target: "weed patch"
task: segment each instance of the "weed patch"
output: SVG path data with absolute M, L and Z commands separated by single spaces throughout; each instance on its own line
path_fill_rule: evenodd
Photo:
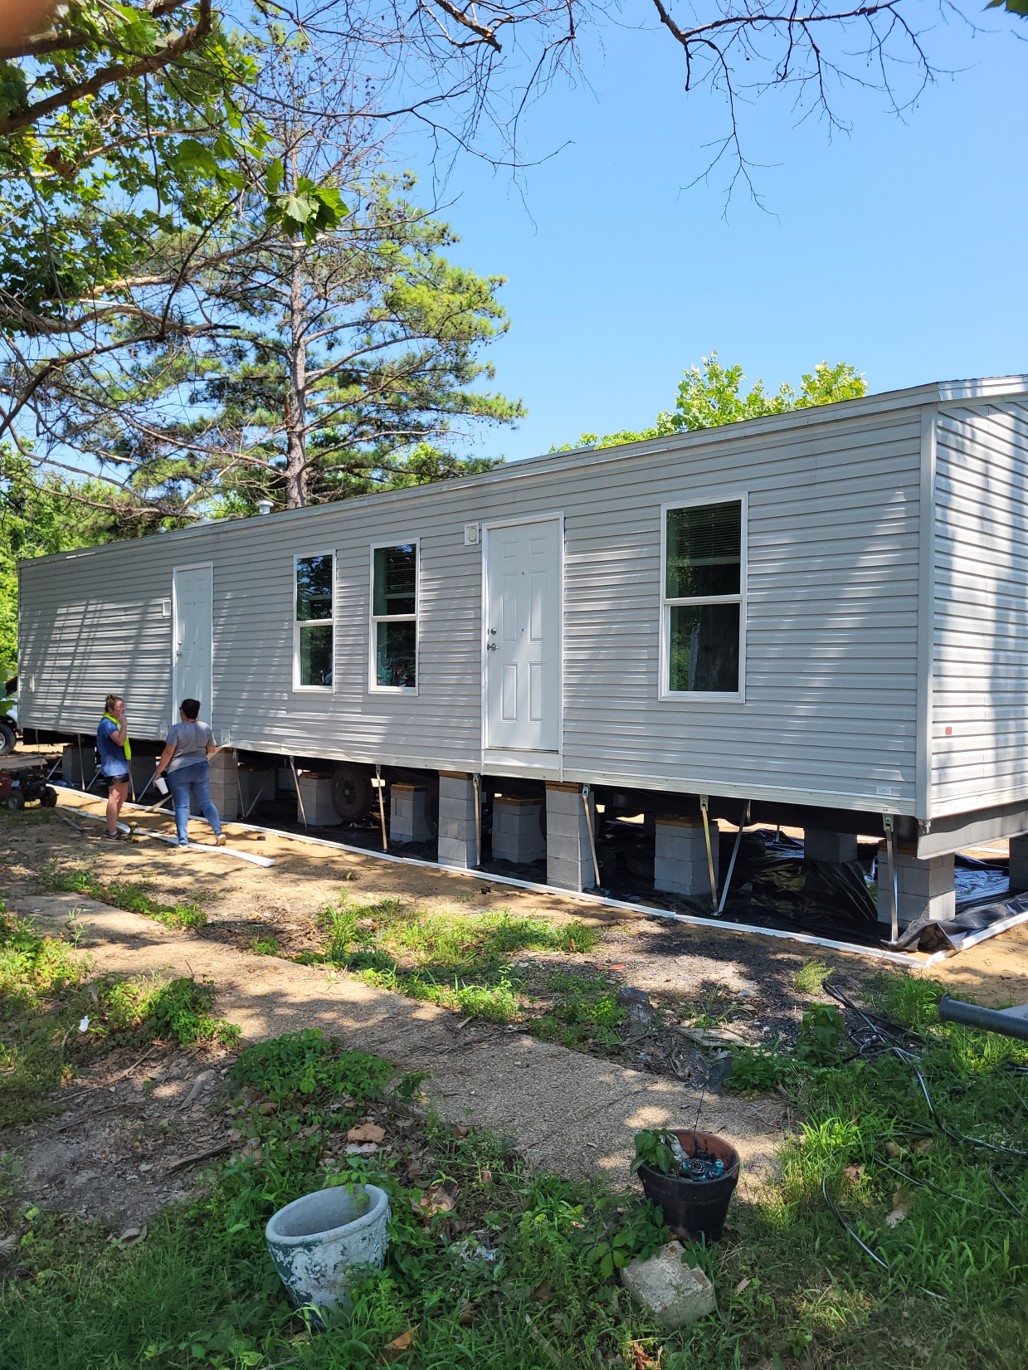
M 72 1073 L 68 1048 L 75 1021 L 75 1000 L 81 1008 L 82 998 L 71 993 L 85 979 L 87 964 L 58 939 L 39 935 L 28 921 L 0 912 L 0 1126 L 31 1119 L 40 1098 Z
M 393 898 L 370 905 L 353 905 L 345 897 L 321 916 L 326 941 L 321 952 L 301 954 L 298 961 L 337 964 L 373 985 L 452 1009 L 464 1015 L 498 1023 L 525 1022 L 527 1031 L 571 1045 L 594 1044 L 613 1048 L 617 1043 L 615 1028 L 622 1016 L 609 981 L 571 975 L 550 977 L 554 1008 L 539 1019 L 514 959 L 519 953 L 531 950 L 572 954 L 587 952 L 597 944 L 598 932 L 578 922 L 558 926 L 539 918 L 513 916 L 504 912 L 492 914 L 424 914 Z
M 144 975 L 115 981 L 103 986 L 98 994 L 102 1028 L 109 1032 L 130 1033 L 145 1040 L 174 1040 L 184 1047 L 214 1042 L 229 1046 L 238 1041 L 240 1029 L 224 1020 L 213 1017 L 209 1011 L 215 998 L 215 987 L 208 982 L 185 978 L 167 979 L 158 975 Z
M 215 990 L 208 984 L 187 979 L 171 980 L 153 977 L 89 979 L 89 962 L 60 939 L 39 934 L 30 922 L 0 912 L 0 1127 L 31 1121 L 46 1109 L 48 1093 L 75 1075 L 80 1066 L 118 1041 L 173 1040 L 186 1047 L 215 1041 L 231 1045 L 238 1037 L 238 1029 L 209 1013 Z
M 626 1010 L 618 1004 L 616 990 L 605 977 L 578 974 L 572 971 L 555 971 L 549 976 L 549 988 L 554 997 L 552 1008 L 532 1023 L 530 1030 L 544 1040 L 551 1040 L 572 1048 L 593 1047 L 600 1050 L 616 1050 L 621 1046 L 620 1029 L 626 1017 Z
M 805 963 L 796 973 L 794 977 L 794 983 L 798 991 L 810 997 L 815 997 L 822 993 L 825 979 L 831 974 L 831 967 L 822 961 L 814 960 Z

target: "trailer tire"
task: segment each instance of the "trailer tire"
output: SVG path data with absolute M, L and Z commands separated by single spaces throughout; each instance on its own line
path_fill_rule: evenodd
M 371 807 L 373 797 L 370 775 L 366 768 L 354 765 L 345 764 L 338 766 L 333 774 L 331 782 L 331 794 L 333 806 L 338 816 L 345 822 L 355 822 L 364 818 Z
M 14 751 L 17 742 L 17 738 L 13 729 L 7 723 L 0 723 L 0 756 L 6 755 Z
M 56 807 L 58 800 L 57 790 L 47 784 L 44 788 L 40 796 L 40 802 L 42 807 L 49 808 Z

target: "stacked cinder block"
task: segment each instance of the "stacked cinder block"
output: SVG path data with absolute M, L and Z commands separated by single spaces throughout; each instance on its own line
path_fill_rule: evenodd
M 858 844 L 856 835 L 826 830 L 821 830 L 808 827 L 804 831 L 804 855 L 807 860 L 832 864 L 846 864 L 858 860 Z
M 237 758 L 234 750 L 227 748 L 214 754 L 209 758 L 211 798 L 223 821 L 232 821 L 239 816 L 239 798 L 237 776 Z
M 452 772 L 440 772 L 438 839 L 438 863 L 462 869 L 473 869 L 477 864 L 477 850 L 475 805 L 476 799 L 474 783 L 471 774 Z
M 542 801 L 510 796 L 496 795 L 493 804 L 492 839 L 492 855 L 494 860 L 504 860 L 519 864 L 528 864 L 546 857 L 547 849 L 540 824 Z
M 307 772 L 299 772 L 299 790 L 297 800 L 297 820 L 313 827 L 339 826 L 341 820 L 332 802 L 332 786 L 331 777 Z
M 702 820 L 678 817 L 663 817 L 656 820 L 655 829 L 654 887 L 659 890 L 691 896 L 711 897 L 711 886 L 706 841 Z M 718 877 L 718 830 L 716 824 L 711 824 L 711 853 L 714 864 L 715 885 Z
M 955 916 L 954 858 L 952 854 L 923 858 L 917 857 L 915 848 L 897 842 L 896 862 L 898 923 L 902 927 L 921 917 L 926 917 L 932 921 L 945 921 Z M 889 923 L 891 919 L 891 904 L 886 843 L 880 843 L 877 860 L 878 916 L 880 922 Z
M 389 836 L 392 841 L 401 843 L 426 841 L 430 836 L 425 816 L 426 787 L 402 782 L 393 782 L 390 786 L 390 821 Z
M 591 793 L 584 801 L 582 787 L 574 784 L 546 782 L 547 841 L 547 883 L 562 888 L 577 891 L 596 887 L 591 850 L 589 824 L 586 815 L 586 803 L 595 832 L 595 806 Z

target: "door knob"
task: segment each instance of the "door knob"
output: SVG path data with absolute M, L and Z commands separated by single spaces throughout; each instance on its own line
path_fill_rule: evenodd
M 494 642 L 488 642 L 487 645 L 487 650 L 494 651 L 498 650 L 498 645 Z

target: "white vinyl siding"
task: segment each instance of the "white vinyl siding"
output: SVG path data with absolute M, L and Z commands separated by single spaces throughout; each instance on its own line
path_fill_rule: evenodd
M 880 406 L 868 401 L 625 447 L 515 463 L 484 475 L 287 513 L 217 524 L 30 564 L 22 570 L 26 588 L 22 674 L 37 680 L 24 699 L 27 726 L 89 729 L 99 716 L 93 702 L 113 687 L 152 701 L 153 737 L 170 678 L 170 621 L 160 618 L 175 561 L 211 559 L 214 574 L 214 688 L 220 741 L 277 753 L 470 771 L 482 770 L 482 545 L 465 545 L 464 525 L 565 513 L 563 775 L 566 780 L 914 812 L 921 394 L 914 400 Z M 660 699 L 661 506 L 710 500 L 746 490 L 746 700 Z M 369 678 L 370 546 L 418 543 L 417 689 L 373 689 Z M 333 688 L 294 692 L 295 582 L 288 569 L 303 548 L 331 548 L 335 559 Z M 80 628 L 103 620 L 105 633 Z
M 934 637 L 931 766 L 934 816 L 966 812 L 987 803 L 1003 803 L 1028 798 L 1028 405 L 1010 400 L 1001 406 L 984 403 L 945 408 L 937 421 Z

